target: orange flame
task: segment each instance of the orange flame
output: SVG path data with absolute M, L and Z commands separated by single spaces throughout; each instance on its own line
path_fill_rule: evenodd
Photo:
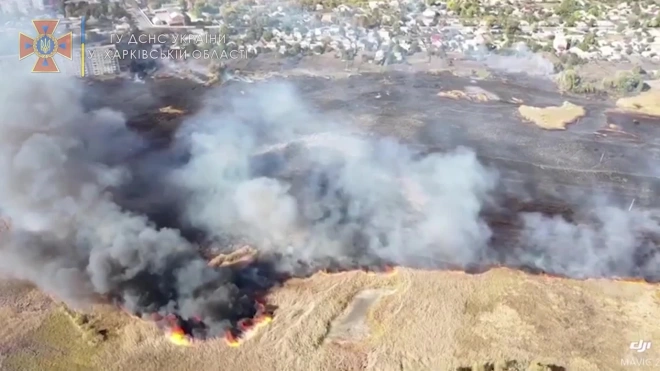
M 398 272 L 395 267 L 387 265 L 385 266 L 384 266 L 382 271 L 378 272 L 371 271 L 367 271 L 367 275 L 373 275 L 371 276 L 378 275 L 395 276 Z
M 238 321 L 237 326 L 238 328 L 243 334 L 248 332 L 254 328 L 255 326 L 253 319 L 247 318 Z
M 228 346 L 232 347 L 236 347 L 240 346 L 241 343 L 239 338 L 233 334 L 231 330 L 227 330 L 225 333 L 225 340 Z
M 255 304 L 257 311 L 256 315 L 252 318 L 245 318 L 238 321 L 237 326 L 238 333 L 231 330 L 225 331 L 225 340 L 228 346 L 233 347 L 237 347 L 241 345 L 243 341 L 249 338 L 250 333 L 270 323 L 273 319 L 272 314 L 267 312 L 264 304 L 258 301 Z
M 254 319 L 254 326 L 258 328 L 262 327 L 272 322 L 273 318 L 271 314 L 264 313 Z
M 180 346 L 190 346 L 191 342 L 188 336 L 187 336 L 182 328 L 178 326 L 174 327 L 170 330 L 169 339 L 173 344 Z

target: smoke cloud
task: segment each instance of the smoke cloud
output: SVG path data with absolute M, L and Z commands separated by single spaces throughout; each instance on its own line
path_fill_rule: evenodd
M 521 215 L 524 225 L 520 252 L 510 257 L 507 262 L 533 267 L 548 272 L 554 272 L 575 278 L 604 277 L 639 277 L 656 282 L 660 277 L 658 268 L 657 237 L 660 233 L 660 215 L 657 210 L 627 210 L 611 206 L 599 206 L 589 211 L 584 223 L 572 223 L 559 216 L 550 217 L 535 213 L 526 213 Z
M 482 165 L 474 152 L 465 147 L 446 153 L 423 154 L 391 138 L 379 138 L 355 131 L 354 126 L 325 117 L 307 106 L 290 85 L 278 83 L 261 84 L 237 94 L 210 93 L 203 110 L 186 120 L 177 132 L 169 149 L 140 157 L 151 146 L 147 139 L 128 129 L 122 114 L 108 109 L 88 111 L 80 104 L 85 88 L 69 78 L 8 77 L 0 93 L 0 208 L 14 223 L 0 244 L 0 273 L 33 282 L 50 293 L 75 304 L 109 300 L 136 314 L 175 314 L 185 321 L 196 319 L 196 337 L 214 336 L 235 325 L 238 319 L 255 315 L 254 303 L 283 275 L 308 275 L 320 269 L 377 268 L 387 264 L 426 268 L 465 268 L 503 264 L 577 277 L 632 276 L 657 279 L 654 233 L 658 231 L 658 211 L 625 210 L 606 205 L 584 211 L 576 221 L 537 213 L 521 213 L 512 217 L 518 226 L 510 246 L 493 246 L 494 222 L 485 212 L 502 189 L 497 172 Z M 260 251 L 259 261 L 244 267 L 209 267 L 196 241 L 183 236 L 188 228 L 203 233 L 202 245 L 230 246 L 233 241 L 245 241 Z M 175 214 L 166 227 L 156 220 L 164 207 Z M 132 192 L 141 197 L 124 197 Z
M 439 154 L 423 157 L 394 140 L 374 138 L 350 133 L 350 127 L 318 121 L 287 86 L 278 84 L 254 89 L 234 102 L 233 115 L 210 109 L 187 123 L 187 133 L 179 139 L 186 142 L 192 157 L 188 163 L 173 174 L 173 180 L 191 195 L 186 211 L 189 222 L 218 238 L 227 233 L 248 237 L 263 252 L 278 255 L 280 263 L 294 269 L 325 269 L 335 264 L 343 267 L 370 266 L 381 262 L 436 267 L 442 262 L 462 265 L 474 260 L 486 246 L 490 235 L 489 229 L 479 216 L 483 202 L 496 183 L 496 175 L 479 164 L 474 153 L 466 149 L 447 154 Z
M 257 278 L 241 277 L 246 273 L 227 268 L 211 269 L 195 249 L 176 229 L 158 228 L 145 216 L 122 209 L 113 200 L 111 191 L 130 181 L 131 174 L 126 167 L 106 165 L 103 160 L 112 158 L 118 152 L 141 144 L 142 140 L 126 128 L 123 117 L 118 113 L 105 110 L 86 112 L 80 104 L 83 89 L 70 79 L 23 78 L 17 81 L 6 81 L 1 93 L 0 114 L 0 171 L 4 175 L 0 181 L 0 204 L 4 213 L 12 218 L 13 228 L 4 238 L 0 256 L 2 273 L 33 282 L 52 294 L 75 303 L 83 303 L 96 298 L 111 299 L 134 313 L 176 313 L 186 318 L 194 316 L 202 318 L 213 334 L 223 330 L 235 316 L 250 316 L 254 310 L 254 299 L 234 283 L 243 278 L 250 290 L 259 289 Z
M 539 54 L 532 52 L 525 43 L 520 42 L 515 44 L 512 48 L 506 50 L 507 54 L 499 54 L 490 52 L 484 48 L 471 53 L 474 58 L 481 61 L 489 68 L 507 73 L 525 74 L 537 77 L 550 77 L 555 75 L 555 68 L 553 63 Z

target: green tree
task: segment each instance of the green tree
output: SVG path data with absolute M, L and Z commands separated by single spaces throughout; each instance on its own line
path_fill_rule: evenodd
M 660 14 L 659 14 L 652 20 L 648 23 L 648 27 L 656 28 L 660 27 Z
M 596 37 L 595 33 L 591 32 L 586 35 L 585 36 L 583 40 L 577 47 L 584 51 L 589 51 L 590 48 L 597 45 Z
M 578 13 L 574 13 L 564 18 L 564 25 L 567 27 L 575 27 L 580 18 L 580 17 Z
M 562 1 L 555 9 L 555 13 L 559 16 L 563 18 L 564 18 L 568 17 L 572 15 L 578 10 L 579 10 L 579 6 L 576 0 L 562 0 Z
M 645 88 L 645 83 L 639 73 L 635 73 L 635 71 L 623 71 L 618 73 L 614 78 L 608 78 L 604 79 L 603 84 L 604 88 L 610 90 L 623 94 L 637 92 L 641 91 Z
M 520 22 L 514 19 L 509 19 L 508 18 L 504 27 L 504 31 L 507 37 L 507 38 L 512 39 L 519 30 Z
M 491 28 L 497 24 L 497 19 L 496 17 L 492 15 L 488 15 L 484 20 L 486 27 Z
M 456 12 L 454 13 L 459 13 L 461 8 L 461 5 L 459 0 L 449 0 L 447 3 L 447 8 L 450 10 Z

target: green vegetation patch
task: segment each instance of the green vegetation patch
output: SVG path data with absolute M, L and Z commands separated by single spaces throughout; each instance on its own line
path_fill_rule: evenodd
M 648 86 L 645 82 L 642 76 L 643 72 L 639 69 L 634 69 L 630 71 L 620 71 L 613 77 L 606 78 L 599 82 L 588 81 L 581 76 L 576 70 L 570 68 L 565 70 L 558 76 L 557 83 L 560 90 L 564 92 L 568 92 L 580 94 L 588 94 L 603 93 L 621 95 L 637 93 L 645 90 Z

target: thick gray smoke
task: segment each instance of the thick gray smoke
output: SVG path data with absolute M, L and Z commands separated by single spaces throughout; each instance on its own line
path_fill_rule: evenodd
M 232 314 L 248 316 L 255 302 L 233 283 L 237 280 L 235 272 L 227 268 L 214 269 L 207 267 L 206 262 L 176 230 L 156 228 L 146 217 L 123 210 L 112 201 L 110 191 L 129 181 L 131 176 L 125 168 L 105 166 L 103 161 L 142 144 L 139 137 L 127 129 L 121 114 L 107 110 L 85 112 L 80 104 L 82 88 L 71 79 L 22 77 L 16 80 L 7 77 L 0 92 L 0 192 L 1 210 L 13 220 L 12 230 L 4 236 L 0 253 L 0 272 L 16 278 L 32 281 L 50 293 L 73 302 L 81 302 L 98 297 L 114 300 L 133 313 L 152 312 L 176 313 L 186 318 L 193 316 L 200 317 L 215 332 L 225 329 Z
M 499 190 L 496 172 L 483 166 L 472 151 L 463 147 L 453 152 L 424 155 L 399 142 L 355 132 L 352 124 L 331 120 L 307 107 L 288 84 L 264 84 L 228 100 L 210 94 L 205 109 L 186 121 L 175 136 L 171 151 L 134 167 L 133 153 L 150 148 L 146 140 L 126 128 L 122 114 L 106 109 L 87 112 L 80 104 L 84 88 L 69 78 L 6 77 L 0 95 L 0 207 L 13 221 L 13 229 L 1 238 L 0 273 L 33 282 L 52 294 L 77 302 L 99 298 L 113 300 L 133 313 L 175 313 L 183 319 L 199 318 L 207 330 L 199 336 L 216 335 L 240 318 L 254 315 L 254 300 L 274 283 L 270 269 L 305 275 L 317 269 L 371 267 L 388 264 L 430 268 L 483 266 L 507 264 L 577 277 L 600 276 L 638 276 L 657 279 L 654 234 L 658 229 L 657 212 L 599 207 L 584 215 L 581 223 L 529 212 L 516 216 L 522 224 L 510 246 L 492 246 L 493 227 L 483 211 Z M 247 268 L 209 268 L 193 243 L 184 239 L 178 229 L 158 228 L 149 218 L 154 211 L 115 203 L 115 197 L 143 175 L 135 171 L 146 171 L 176 206 L 178 224 L 204 232 L 207 242 L 224 243 L 233 239 L 246 240 L 261 252 L 264 260 Z
M 389 139 L 380 139 L 349 133 L 349 122 L 345 127 L 320 121 L 287 86 L 275 84 L 253 90 L 234 102 L 231 115 L 211 108 L 188 122 L 187 132 L 181 139 L 188 143 L 192 157 L 189 163 L 173 175 L 175 181 L 193 194 L 186 211 L 190 222 L 217 237 L 230 233 L 249 237 L 262 251 L 283 255 L 282 264 L 297 264 L 314 269 L 333 263 L 343 266 L 369 266 L 382 261 L 415 266 L 437 267 L 447 264 L 462 266 L 479 259 L 490 238 L 489 228 L 479 216 L 483 203 L 496 184 L 495 174 L 480 165 L 474 153 L 466 149 L 450 153 L 420 157 L 408 147 Z M 259 162 L 265 163 L 270 176 L 259 174 Z

